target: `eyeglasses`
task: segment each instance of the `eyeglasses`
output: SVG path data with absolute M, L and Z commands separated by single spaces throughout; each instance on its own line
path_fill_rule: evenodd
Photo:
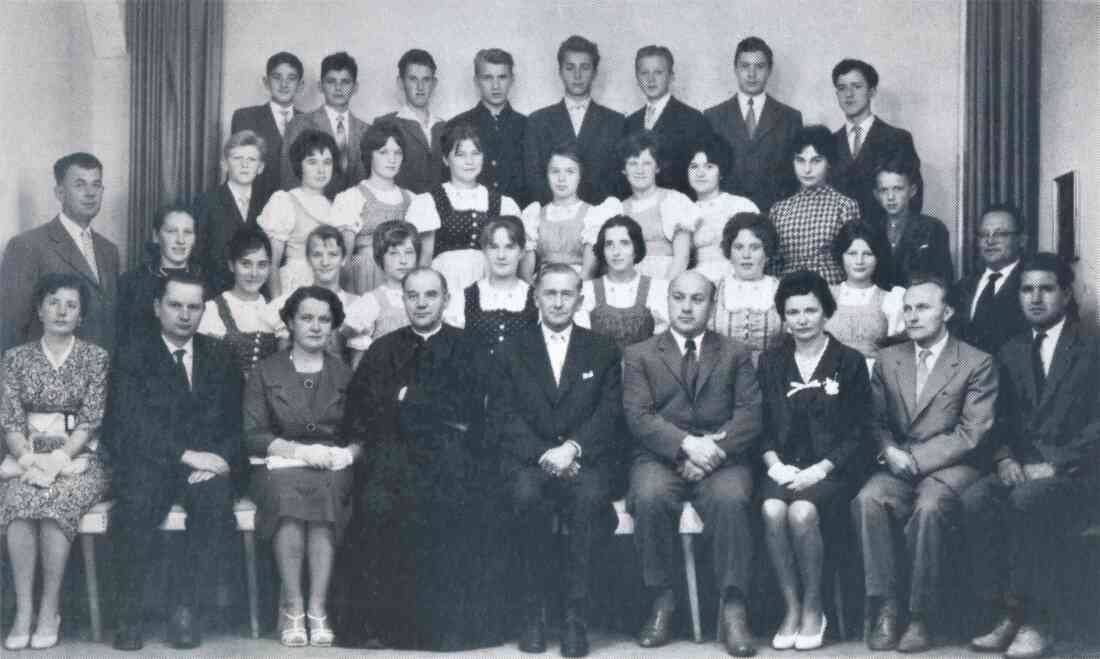
M 1001 241 L 1011 236 L 1018 234 L 1020 232 L 1018 231 L 996 230 L 991 232 L 977 232 L 976 237 L 980 240 L 988 240 Z

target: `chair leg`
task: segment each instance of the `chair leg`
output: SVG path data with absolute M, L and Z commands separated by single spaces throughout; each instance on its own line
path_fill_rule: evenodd
M 84 563 L 89 610 L 92 638 L 93 642 L 101 642 L 102 626 L 95 551 L 95 536 L 90 534 L 81 534 L 81 540 Z
M 243 531 L 242 533 L 245 555 L 251 636 L 254 640 L 259 638 L 258 600 L 255 540 L 253 531 Z
M 702 639 L 698 592 L 695 558 L 693 547 L 693 537 L 689 534 L 681 534 L 690 610 L 693 629 L 693 638 L 696 643 L 702 643 Z
M 837 630 L 841 641 L 848 641 L 848 631 L 846 621 L 845 599 L 843 590 L 844 582 L 842 574 L 842 570 L 838 568 L 833 569 L 834 579 L 834 605 L 836 609 L 837 625 Z

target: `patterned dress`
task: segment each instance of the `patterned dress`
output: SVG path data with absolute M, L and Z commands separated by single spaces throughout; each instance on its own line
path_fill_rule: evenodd
M 605 283 L 602 277 L 591 282 L 596 304 L 590 312 L 591 328 L 593 332 L 609 337 L 622 349 L 653 336 L 655 327 L 654 315 L 646 305 L 649 295 L 651 279 L 641 275 L 633 307 L 617 308 L 608 304 Z
M 776 278 L 768 276 L 752 281 L 741 280 L 729 275 L 719 283 L 715 308 L 708 327 L 721 334 L 746 344 L 750 347 L 754 366 L 758 360 L 761 353 L 776 344 L 781 335 L 782 325 L 781 318 L 774 306 L 774 295 L 779 283 Z
M 904 322 L 901 314 L 904 289 L 896 286 L 889 292 L 875 286 L 864 289 L 858 289 L 843 283 L 830 288 L 837 302 L 837 310 L 826 324 L 826 330 L 842 343 L 861 352 L 871 367 L 878 355 L 881 343 L 886 338 L 903 330 Z
M 108 468 L 97 450 L 96 435 L 103 420 L 109 359 L 107 351 L 93 344 L 75 338 L 70 352 L 57 369 L 51 364 L 40 341 L 31 342 L 11 349 L 4 354 L 4 378 L 0 396 L 0 428 L 4 433 L 15 432 L 29 433 L 48 424 L 49 414 L 64 415 L 63 427 L 70 430 L 87 430 L 92 434 L 82 453 L 74 459 L 87 463 L 84 472 L 72 475 L 59 475 L 47 489 L 15 480 L 8 481 L 0 496 L 0 526 L 5 527 L 14 519 L 53 519 L 71 542 L 75 536 L 81 516 L 105 495 L 109 482 Z M 61 434 L 35 440 L 35 452 L 47 453 L 64 445 L 66 438 Z
M 332 212 L 327 220 L 329 224 L 355 233 L 355 244 L 351 250 L 352 256 L 343 274 L 342 286 L 356 294 L 361 295 L 381 285 L 386 277 L 374 259 L 373 248 L 373 233 L 382 222 L 404 219 L 413 196 L 409 191 L 397 188 L 401 201 L 395 204 L 381 200 L 364 180 L 356 186 L 338 194 L 334 201 Z
M 817 272 L 830 284 L 839 284 L 844 278 L 844 271 L 840 264 L 833 258 L 831 250 L 832 242 L 843 224 L 861 219 L 857 202 L 843 195 L 830 186 L 825 184 L 801 190 L 794 195 L 778 202 L 771 209 L 770 218 L 779 236 L 779 249 L 769 268 L 769 274 L 780 276 L 800 270 L 809 270 Z
M 278 341 L 274 331 L 242 331 L 239 326 L 223 293 L 212 300 L 220 319 L 226 329 L 223 340 L 235 364 L 239 368 L 246 378 L 259 361 L 276 352 L 278 345 Z
M 585 250 L 594 243 L 599 230 L 607 219 L 622 212 L 622 206 L 616 198 L 609 198 L 601 204 L 594 206 L 582 201 L 569 205 L 545 204 L 533 203 L 524 209 L 522 216 L 528 249 L 536 251 L 539 264 L 552 263 L 566 263 L 580 271 L 584 261 Z
M 516 310 L 500 307 L 489 309 L 482 309 L 482 286 L 488 286 L 487 282 L 478 282 L 464 290 L 464 326 L 466 330 L 466 336 L 476 344 L 479 353 L 492 355 L 496 346 L 507 338 L 538 322 L 539 314 L 533 298 L 533 289 L 521 282 L 526 289 L 523 307 Z

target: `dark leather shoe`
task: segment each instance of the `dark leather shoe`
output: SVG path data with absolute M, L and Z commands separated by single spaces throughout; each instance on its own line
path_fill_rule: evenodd
M 1052 638 L 1038 626 L 1025 624 L 1020 627 L 1014 639 L 1007 649 L 1005 655 L 1006 659 L 1037 659 L 1049 655 L 1054 645 Z
M 896 648 L 899 641 L 898 614 L 896 606 L 887 603 L 882 606 L 867 638 L 867 645 L 870 650 L 877 651 L 888 651 Z
M 586 622 L 580 612 L 575 610 L 566 610 L 561 643 L 560 653 L 562 657 L 586 657 L 589 652 L 589 645 L 586 630 Z
M 723 606 L 721 618 L 721 627 L 720 631 L 728 654 L 737 657 L 753 657 L 756 653 L 748 625 L 746 608 L 743 602 L 726 602 Z
M 196 617 L 191 609 L 187 607 L 178 607 L 169 621 L 168 643 L 177 649 L 191 649 L 199 647 L 201 643 L 201 635 Z
M 543 609 L 541 605 L 533 605 L 528 608 L 525 618 L 524 625 L 519 636 L 518 647 L 523 653 L 544 653 L 547 647 L 546 642 Z
M 675 609 L 674 603 L 670 605 L 664 598 L 659 598 L 654 604 L 650 617 L 643 626 L 638 636 L 638 643 L 641 647 L 650 648 L 660 647 L 668 643 L 671 637 L 671 624 Z
M 986 634 L 973 638 L 970 642 L 970 649 L 977 652 L 1004 652 L 1012 642 L 1021 626 L 1012 616 L 1005 616 L 991 631 Z
M 137 651 L 143 649 L 143 642 L 141 626 L 122 622 L 117 625 L 112 645 L 116 649 L 122 651 Z
M 898 643 L 897 650 L 903 653 L 917 653 L 926 651 L 932 647 L 931 638 L 927 626 L 922 619 L 914 619 L 909 622 L 908 627 Z

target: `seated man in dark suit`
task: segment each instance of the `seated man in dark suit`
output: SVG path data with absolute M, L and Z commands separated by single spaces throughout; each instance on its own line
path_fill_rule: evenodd
M 939 594 L 948 534 L 961 513 L 960 494 L 982 474 L 981 448 L 993 424 L 998 380 L 992 357 L 953 337 L 945 327 L 952 314 L 943 281 L 933 277 L 915 282 L 905 293 L 903 307 L 909 341 L 882 349 L 872 373 L 872 428 L 880 449 L 877 469 L 852 502 L 853 521 L 862 545 L 868 616 L 874 626 L 864 631 L 869 649 L 876 651 L 920 652 L 932 647 L 926 617 L 941 605 Z M 908 627 L 899 641 L 899 598 L 908 573 Z M 895 541 L 899 528 L 904 528 L 904 549 Z M 906 558 L 899 566 L 898 553 Z
M 403 160 L 395 181 L 399 186 L 417 194 L 427 192 L 440 183 L 443 170 L 443 159 L 441 141 L 447 125 L 445 121 L 431 112 L 430 105 L 432 95 L 437 82 L 435 61 L 431 54 L 421 49 L 413 49 L 404 53 L 398 63 L 398 81 L 405 101 L 399 110 L 376 118 L 375 122 L 389 122 L 396 126 L 404 138 Z
M 795 137 L 804 124 L 799 111 L 782 103 L 766 93 L 766 85 L 774 67 L 773 52 L 767 43 L 758 37 L 751 36 L 738 43 L 735 53 L 734 70 L 739 90 L 734 96 L 704 112 L 714 131 L 728 142 L 733 150 L 733 167 L 723 172 L 722 187 L 724 191 L 751 199 L 765 216 L 774 203 L 797 192 L 799 186 L 792 167 L 790 155 Z
M 876 175 L 875 196 L 884 213 L 886 222 L 885 234 L 890 245 L 890 259 L 885 268 L 880 268 L 884 274 L 882 284 L 888 291 L 893 286 L 908 287 L 914 275 L 933 274 L 952 282 L 954 277 L 948 230 L 941 220 L 912 211 L 910 201 L 919 192 L 917 164 L 901 157 L 892 157 L 880 166 Z
M 1072 288 L 1074 276 L 1070 267 L 1053 253 L 1041 253 L 1021 261 L 1019 302 L 1031 328 L 1007 342 L 998 353 L 1002 371 L 998 416 L 994 432 L 997 447 L 994 456 L 996 471 L 967 489 L 963 496 L 968 544 L 972 552 L 971 571 L 974 589 L 1001 617 L 991 632 L 971 640 L 971 649 L 984 652 L 1005 652 L 1012 659 L 1040 657 L 1052 652 L 1053 641 L 1049 629 L 1050 573 L 1049 569 L 1067 533 L 1081 526 L 1100 491 L 1096 459 L 1100 438 L 1100 341 L 1086 334 L 1077 317 Z
M 846 124 L 834 133 L 838 158 L 836 164 L 830 163 L 830 180 L 837 191 L 859 202 L 862 219 L 881 228 L 882 224 L 882 213 L 875 199 L 876 174 L 882 163 L 890 157 L 901 157 L 915 163 L 915 175 L 911 181 L 918 188 L 909 203 L 912 209 L 919 214 L 923 201 L 923 182 L 920 175 L 920 160 L 915 148 L 912 136 L 908 131 L 890 125 L 872 113 L 871 105 L 879 83 L 879 75 L 873 66 L 861 60 L 844 59 L 835 66 L 832 72 L 832 79 L 839 105 L 845 116 Z
M 714 305 L 715 285 L 694 270 L 679 275 L 669 286 L 668 298 L 671 330 L 625 349 L 623 410 L 636 446 L 627 504 L 636 519 L 635 543 L 641 558 L 644 583 L 655 595 L 651 616 L 637 639 L 642 647 L 658 647 L 669 641 L 676 602 L 673 590 L 674 563 L 678 556 L 676 539 L 682 500 L 691 499 L 703 519 L 705 535 L 711 546 L 717 587 L 724 600 L 720 631 L 730 655 L 751 657 L 755 651 L 748 626 L 746 604 L 753 556 L 752 520 L 752 464 L 762 429 L 762 397 L 748 348 L 705 328 Z
M 254 189 L 255 195 L 252 202 L 257 209 L 262 209 L 274 191 L 281 189 L 279 158 L 283 150 L 283 137 L 288 126 L 297 113 L 293 104 L 296 97 L 304 87 L 304 69 L 301 60 L 292 53 L 281 51 L 271 56 L 267 61 L 263 83 L 270 95 L 269 103 L 241 108 L 234 111 L 230 125 L 230 134 L 234 135 L 245 130 L 251 130 L 263 139 L 265 162 L 271 163 L 258 174 Z
M 658 155 L 659 169 L 657 176 L 657 186 L 675 189 L 689 196 L 693 194 L 687 177 L 688 165 L 692 155 L 689 151 L 693 146 L 702 143 L 712 132 L 709 123 L 700 111 L 687 105 L 673 96 L 669 89 L 674 77 L 674 60 L 671 51 L 665 46 L 648 45 L 638 49 L 635 59 L 635 72 L 639 87 L 646 99 L 645 106 L 627 117 L 625 128 L 627 134 L 647 130 L 652 131 L 659 136 L 660 151 Z M 623 180 L 621 197 L 629 196 L 629 189 Z
M 113 647 L 122 650 L 140 650 L 143 643 L 142 618 L 145 583 L 157 529 L 174 503 L 180 503 L 188 513 L 183 543 L 185 562 L 173 565 L 176 605 L 169 624 L 168 642 L 177 648 L 195 648 L 201 643 L 199 607 L 213 598 L 211 578 L 220 571 L 206 568 L 212 556 L 220 556 L 222 539 L 231 536 L 233 493 L 229 467 L 241 456 L 242 378 L 220 341 L 196 333 L 204 308 L 204 282 L 189 273 L 172 273 L 160 280 L 153 305 L 162 330 L 158 334 L 137 338 L 120 350 L 113 361 L 103 436 L 114 463 L 112 488 L 116 503 L 111 516 L 118 526 L 118 618 Z
M 512 198 L 523 209 L 529 203 L 524 170 L 524 145 L 527 123 L 527 117 L 515 111 L 509 103 L 509 92 L 514 80 L 514 60 L 511 54 L 498 48 L 479 50 L 474 59 L 474 78 L 481 99 L 475 107 L 452 118 L 447 125 L 466 123 L 475 127 L 481 140 L 484 162 L 478 181 L 487 188 Z
M 573 315 L 582 303 L 580 275 L 567 264 L 549 264 L 541 270 L 535 281 L 535 299 L 541 313 L 541 323 L 504 343 L 496 353 L 499 397 L 489 403 L 490 427 L 497 437 L 505 477 L 510 490 L 522 568 L 521 581 L 528 611 L 518 645 L 522 652 L 544 652 L 543 612 L 549 576 L 563 587 L 566 602 L 561 651 L 563 657 L 587 656 L 586 615 L 593 545 L 610 534 L 615 521 L 609 492 L 611 452 L 622 411 L 621 356 L 617 347 L 606 338 L 573 324 Z M 561 575 L 548 575 L 546 568 L 553 556 L 552 516 L 556 509 L 570 528 Z
M 1011 205 L 997 204 L 987 208 L 983 214 L 976 233 L 983 269 L 955 283 L 954 296 L 960 309 L 953 330 L 967 342 L 991 354 L 996 354 L 1009 339 L 1027 330 L 1029 325 L 1019 301 L 1020 274 L 1018 267 L 1021 257 L 1028 245 L 1028 238 L 1019 211 Z
M 561 43 L 557 55 L 559 73 L 564 89 L 563 101 L 538 110 L 530 115 L 525 136 L 524 153 L 529 199 L 544 204 L 552 200 L 546 174 L 546 167 L 553 149 L 568 141 L 577 140 L 582 163 L 578 196 L 590 205 L 598 205 L 610 196 L 615 196 L 620 187 L 621 169 L 617 154 L 617 146 L 624 130 L 624 118 L 622 114 L 596 103 L 590 96 L 600 61 L 598 45 L 575 34 Z

